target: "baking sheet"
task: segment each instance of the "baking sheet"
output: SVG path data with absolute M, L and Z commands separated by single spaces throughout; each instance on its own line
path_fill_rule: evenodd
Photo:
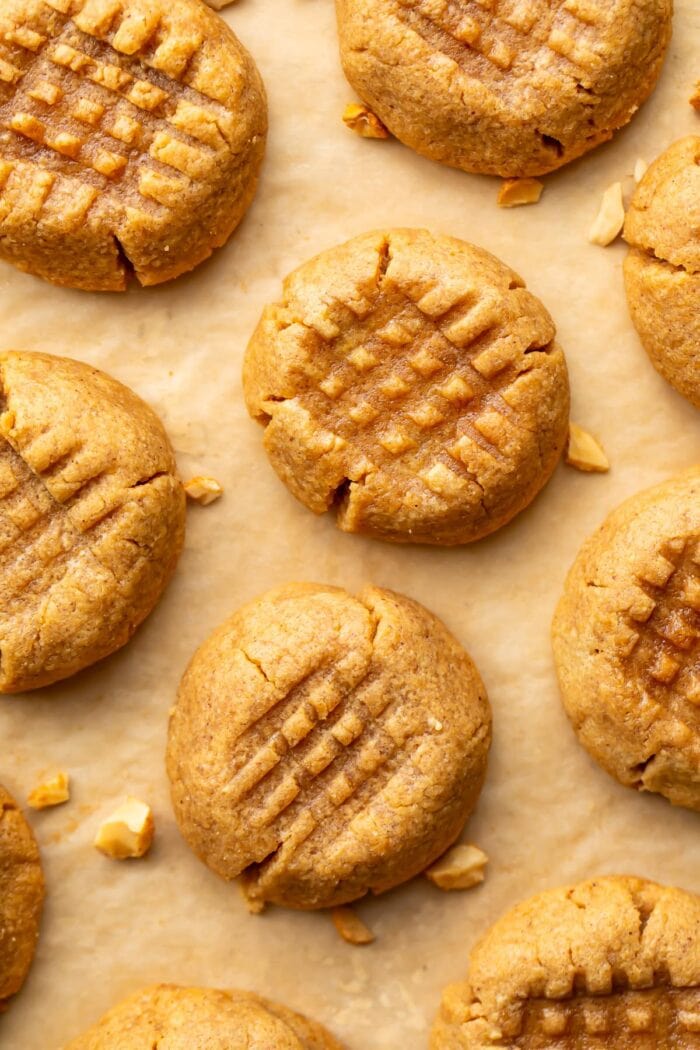
M 615 785 L 577 745 L 559 704 L 548 637 L 550 617 L 568 567 L 583 539 L 621 499 L 700 458 L 700 417 L 649 366 L 627 316 L 621 282 L 622 244 L 604 250 L 587 244 L 586 234 L 604 189 L 683 134 L 700 131 L 700 119 L 686 102 L 699 68 L 700 8 L 696 0 L 677 0 L 674 37 L 660 87 L 629 128 L 608 145 L 549 179 L 540 205 L 503 212 L 494 204 L 499 181 L 442 169 L 393 142 L 365 142 L 344 129 L 339 116 L 353 96 L 339 71 L 332 0 L 242 0 L 224 14 L 259 62 L 270 96 L 271 137 L 260 193 L 239 234 L 208 265 L 169 286 L 112 297 L 59 290 L 0 265 L 0 320 L 4 345 L 68 354 L 105 368 L 151 402 L 169 427 L 183 476 L 210 472 L 225 485 L 226 497 L 208 508 L 190 508 L 187 547 L 176 578 L 159 607 L 127 648 L 89 672 L 28 697 L 0 699 L 0 777 L 21 801 L 42 774 L 63 768 L 73 777 L 73 801 L 65 807 L 31 816 L 46 867 L 48 901 L 37 958 L 26 988 L 0 1022 L 2 1050 L 54 1050 L 123 996 L 153 981 L 248 987 L 321 1019 L 353 1050 L 417 1050 L 423 1048 L 442 985 L 463 975 L 471 943 L 506 907 L 542 888 L 607 872 L 631 872 L 700 890 L 699 817 Z M 465 835 L 492 858 L 483 887 L 445 895 L 422 880 L 358 907 L 378 938 L 370 948 L 353 948 L 340 941 L 327 915 L 269 910 L 262 918 L 247 915 L 237 887 L 220 881 L 192 856 L 173 824 L 163 760 L 167 719 L 180 674 L 197 644 L 236 607 L 267 588 L 292 579 L 311 579 L 356 588 L 368 581 L 407 592 L 441 616 L 471 652 L 487 684 L 494 712 L 495 740 L 486 789 Z M 370 228 L 394 224 L 426 226 L 483 244 L 519 271 L 554 315 L 571 370 L 574 418 L 601 438 L 613 464 L 609 476 L 586 476 L 562 466 L 532 507 L 493 538 L 460 550 L 398 548 L 343 534 L 296 503 L 274 476 L 261 449 L 262 431 L 246 417 L 239 385 L 244 346 L 265 302 L 277 296 L 282 275 L 314 253 Z M 146 861 L 116 864 L 90 846 L 97 822 L 128 792 L 152 802 L 157 820 L 157 843 Z

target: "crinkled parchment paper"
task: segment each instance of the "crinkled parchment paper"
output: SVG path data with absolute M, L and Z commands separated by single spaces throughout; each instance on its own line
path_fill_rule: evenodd
M 224 15 L 259 62 L 271 99 L 271 139 L 260 194 L 238 234 L 208 265 L 169 286 L 117 296 L 66 292 L 0 265 L 0 322 L 3 344 L 68 354 L 104 368 L 148 399 L 162 415 L 174 441 L 182 474 L 211 473 L 225 485 L 225 498 L 207 508 L 191 507 L 186 553 L 164 600 L 126 650 L 60 686 L 0 702 L 0 778 L 22 801 L 41 774 L 63 767 L 74 777 L 71 804 L 30 817 L 41 844 L 48 884 L 48 901 L 37 959 L 25 989 L 0 1022 L 1 1050 L 55 1050 L 117 1000 L 147 983 L 162 981 L 254 988 L 324 1020 L 352 1050 L 418 1050 L 424 1046 L 442 985 L 463 975 L 472 942 L 507 906 L 546 887 L 607 872 L 633 872 L 700 891 L 700 817 L 617 786 L 578 746 L 560 707 L 549 645 L 549 623 L 565 574 L 582 540 L 620 500 L 700 458 L 700 415 L 656 375 L 639 345 L 626 312 L 621 271 L 623 244 L 604 249 L 588 245 L 586 235 L 606 186 L 630 173 L 638 156 L 650 160 L 680 135 L 700 130 L 700 119 L 686 101 L 699 71 L 700 9 L 696 0 L 678 0 L 674 36 L 660 86 L 630 127 L 609 144 L 549 179 L 540 205 L 505 212 L 495 206 L 498 181 L 443 169 L 393 142 L 364 142 L 343 127 L 340 113 L 353 96 L 339 70 L 332 0 L 243 0 Z M 368 581 L 407 592 L 441 616 L 471 652 L 485 678 L 494 711 L 495 741 L 486 789 L 465 835 L 492 858 L 484 886 L 465 893 L 442 893 L 423 880 L 358 907 L 378 938 L 368 949 L 341 943 L 328 916 L 271 910 L 261 917 L 248 916 L 236 886 L 223 883 L 190 854 L 173 823 L 163 762 L 167 717 L 181 672 L 198 643 L 236 607 L 267 588 L 291 579 L 312 579 L 355 588 Z M 296 503 L 272 473 L 261 448 L 262 431 L 245 416 L 239 372 L 246 341 L 265 302 L 277 296 L 282 276 L 313 253 L 373 227 L 422 224 L 484 245 L 517 269 L 553 313 L 571 370 L 574 418 L 601 438 L 613 465 L 608 476 L 586 476 L 562 465 L 534 506 L 494 537 L 461 550 L 399 548 L 343 534 Z M 96 853 L 91 844 L 96 824 L 127 792 L 151 801 L 157 820 L 157 844 L 145 862 L 115 863 Z

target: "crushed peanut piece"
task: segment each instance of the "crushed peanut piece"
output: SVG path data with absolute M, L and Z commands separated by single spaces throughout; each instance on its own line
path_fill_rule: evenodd
M 633 176 L 635 183 L 639 184 L 648 169 L 648 165 L 646 161 L 641 158 L 637 158 L 633 171 Z
M 700 112 L 700 80 L 696 82 L 696 83 L 692 94 L 689 101 L 692 106 Z
M 390 136 L 388 130 L 375 114 L 364 104 L 351 103 L 345 107 L 342 118 L 347 127 L 364 138 L 377 139 L 386 139 Z
M 27 800 L 29 806 L 34 809 L 40 810 L 62 804 L 70 800 L 69 776 L 63 772 L 59 772 L 55 776 L 36 786 L 30 793 Z
M 120 860 L 143 857 L 151 846 L 155 831 L 155 827 L 151 807 L 137 799 L 130 797 L 100 825 L 94 840 L 95 847 L 109 857 Z
M 351 907 L 345 906 L 334 908 L 331 913 L 333 923 L 337 931 L 345 942 L 355 945 L 364 945 L 372 943 L 375 939 L 375 935 L 362 921 Z
M 542 182 L 534 178 L 520 178 L 516 179 L 507 179 L 503 181 L 500 187 L 497 199 L 497 206 L 507 208 L 537 203 L 540 199 L 544 186 Z
M 610 467 L 609 461 L 600 443 L 589 433 L 575 423 L 569 422 L 569 440 L 566 455 L 566 462 L 577 469 L 586 472 L 597 472 L 604 473 L 608 471 Z
M 484 881 L 485 875 L 484 869 L 488 861 L 488 856 L 476 846 L 469 844 L 458 844 L 445 853 L 438 861 L 425 871 L 425 876 L 439 888 L 446 891 L 472 888 Z
M 185 483 L 184 487 L 186 496 L 204 506 L 208 505 L 218 499 L 223 495 L 223 488 L 220 483 L 211 477 L 197 476 Z
M 615 240 L 623 228 L 625 217 L 622 186 L 621 182 L 615 182 L 604 193 L 598 214 L 589 231 L 589 242 L 603 246 L 607 246 Z

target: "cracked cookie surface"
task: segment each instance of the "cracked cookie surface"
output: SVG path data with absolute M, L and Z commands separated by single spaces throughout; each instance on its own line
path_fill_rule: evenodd
M 246 352 L 242 381 L 249 413 L 265 425 L 264 445 L 274 469 L 295 496 L 317 514 L 333 508 L 339 528 L 397 542 L 452 544 L 470 542 L 495 531 L 528 505 L 553 473 L 568 434 L 569 389 L 564 355 L 554 341 L 555 327 L 543 305 L 525 288 L 522 279 L 488 252 L 453 238 L 415 229 L 368 233 L 307 261 L 285 280 L 282 300 L 266 308 Z
M 446 988 L 432 1034 L 430 1050 L 481 1050 L 491 1047 L 509 1050 L 696 1050 L 700 1045 L 700 899 L 696 895 L 635 878 L 612 876 L 542 893 L 510 910 L 491 928 L 472 952 L 467 981 Z
M 635 193 L 626 218 L 624 235 L 630 247 L 624 266 L 626 292 L 631 317 L 645 349 L 657 371 L 694 405 L 700 409 L 700 136 L 689 136 L 675 143 L 650 166 Z
M 305 909 L 334 906 L 397 885 L 422 871 L 455 840 L 476 803 L 484 779 L 490 738 L 490 710 L 484 687 L 470 658 L 435 616 L 408 598 L 369 586 L 356 598 L 339 588 L 291 583 L 245 606 L 215 632 L 196 653 L 184 677 L 170 724 L 167 764 L 176 816 L 182 833 L 196 854 L 225 879 L 243 874 L 243 889 L 253 910 L 268 902 Z
M 124 290 L 132 272 L 143 286 L 161 283 L 193 268 L 228 240 L 253 198 L 264 151 L 267 121 L 264 89 L 254 62 L 224 22 L 197 0 L 3 0 L 0 16 L 0 256 L 21 269 L 58 284 L 90 290 Z
M 86 667 L 124 645 L 158 600 L 175 567 L 184 540 L 185 496 L 176 474 L 173 452 L 161 423 L 149 407 L 122 384 L 84 363 L 37 353 L 7 351 L 0 354 L 0 693 L 10 693 L 47 685 Z
M 44 882 L 38 848 L 32 832 L 15 802 L 0 784 L 0 1013 L 9 1005 L 8 1000 L 21 989 L 33 959 L 39 934 L 39 927 L 44 897 Z
M 560 167 L 608 139 L 629 120 L 656 85 L 671 32 L 672 0 L 336 0 L 342 65 L 350 84 L 398 139 L 428 158 L 469 171 L 512 177 L 539 175 Z
M 624 785 L 663 794 L 675 804 L 700 811 L 700 468 L 696 467 L 624 502 L 583 546 L 569 574 L 553 623 L 554 652 L 564 705 L 582 744 L 601 765 Z
M 320 1025 L 285 1007 L 248 992 L 179 987 L 171 985 L 161 985 L 149 988 L 127 999 L 113 1008 L 92 1028 L 66 1046 L 65 1050 L 163 1050 L 260 1050 L 267 1047 L 277 1050 L 342 1050 L 341 1045 Z

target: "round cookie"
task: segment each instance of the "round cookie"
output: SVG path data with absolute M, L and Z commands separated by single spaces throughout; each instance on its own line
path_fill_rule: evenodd
M 271 1048 L 275 1050 L 342 1050 L 340 1044 L 320 1025 L 289 1009 L 250 993 L 161 985 L 149 988 L 127 999 L 109 1011 L 94 1027 L 68 1044 L 65 1050 L 150 1050 L 156 1046 L 176 1050 L 253 1050 Z
M 657 371 L 696 407 L 700 407 L 700 136 L 689 136 L 675 143 L 651 165 L 637 188 L 627 214 L 623 235 L 631 246 L 624 264 L 625 285 L 631 317 L 645 349 Z
M 197 0 L 3 0 L 0 16 L 0 256 L 25 271 L 60 285 L 99 291 L 124 291 L 132 273 L 142 285 L 159 284 L 192 269 L 227 241 L 252 201 L 264 152 L 267 123 L 265 91 L 252 59 L 225 23 Z
M 275 470 L 296 497 L 317 514 L 333 508 L 339 528 L 386 540 L 450 545 L 478 540 L 508 522 L 536 496 L 555 468 L 568 434 L 569 391 L 565 357 L 554 341 L 555 327 L 548 313 L 514 272 L 486 251 L 450 237 L 401 229 L 364 234 L 305 263 L 285 280 L 282 300 L 266 308 L 244 356 L 243 385 L 249 413 L 265 425 L 264 445 Z
M 44 897 L 44 882 L 38 848 L 32 832 L 11 796 L 0 785 L 0 1014 L 9 1005 L 8 1000 L 21 989 L 33 959 L 39 934 L 39 927 Z
M 157 602 L 175 567 L 184 540 L 185 500 L 170 444 L 158 417 L 135 394 L 110 377 L 83 363 L 32 352 L 1 352 L 0 361 L 0 689 L 3 694 L 44 686 L 79 671 L 124 645 Z
M 187 669 L 170 722 L 167 762 L 176 817 L 183 835 L 197 855 L 226 880 L 243 874 L 243 890 L 253 911 L 268 902 L 301 909 L 329 907 L 389 889 L 421 872 L 456 839 L 478 799 L 485 774 L 490 738 L 490 710 L 482 682 L 471 660 L 438 619 L 417 603 L 388 591 L 369 586 L 356 598 L 339 588 L 298 583 L 276 589 L 240 609 L 201 646 Z
M 478 0 L 474 3 L 445 0 L 336 0 L 342 65 L 349 83 L 399 140 L 430 159 L 468 171 L 512 177 L 539 175 L 561 167 L 608 139 L 629 120 L 655 87 L 671 33 L 672 0 Z
M 432 1033 L 430 1050 L 485 1050 L 490 1047 L 509 1047 L 530 1050 L 560 1047 L 569 1050 L 666 1050 L 696 1047 L 700 1021 L 700 897 L 633 877 L 606 877 L 564 888 L 547 891 L 511 909 L 492 927 L 472 952 L 467 981 L 446 988 Z
M 700 467 L 696 467 L 624 502 L 584 544 L 569 574 L 553 622 L 554 651 L 563 703 L 583 746 L 610 773 L 624 785 L 665 795 L 672 803 L 700 811 Z

